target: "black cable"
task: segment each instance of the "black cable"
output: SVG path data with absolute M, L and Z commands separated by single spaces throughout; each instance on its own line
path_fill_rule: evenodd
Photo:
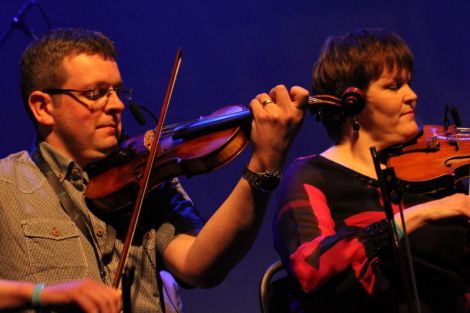
M 50 20 L 46 13 L 45 9 L 43 7 L 39 2 L 40 1 L 32 0 L 34 3 L 39 9 L 43 17 L 46 22 L 48 30 L 51 30 L 51 25 Z

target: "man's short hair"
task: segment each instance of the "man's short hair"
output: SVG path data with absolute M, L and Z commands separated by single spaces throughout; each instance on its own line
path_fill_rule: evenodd
M 39 40 L 31 43 L 25 50 L 22 56 L 20 64 L 20 85 L 23 101 L 26 107 L 27 112 L 31 115 L 28 104 L 28 100 L 31 93 L 36 90 L 43 90 L 49 88 L 59 88 L 64 84 L 67 77 L 63 65 L 63 61 L 66 56 L 70 56 L 82 54 L 95 55 L 101 55 L 105 59 L 116 60 L 116 50 L 111 40 L 99 32 L 83 29 L 62 28 L 51 31 L 42 36 Z

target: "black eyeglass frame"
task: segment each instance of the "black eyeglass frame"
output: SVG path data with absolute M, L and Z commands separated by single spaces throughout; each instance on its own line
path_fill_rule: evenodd
M 66 89 L 54 88 L 50 88 L 42 90 L 44 93 L 57 95 L 58 94 L 66 94 L 71 92 L 75 92 L 82 93 L 85 97 L 87 99 L 91 101 L 96 101 L 106 96 L 113 91 L 120 97 L 122 93 L 127 94 L 128 96 L 127 101 L 131 101 L 134 92 L 132 88 L 118 87 L 113 87 L 111 88 L 98 88 L 86 90 Z M 97 94 L 92 94 L 97 92 Z

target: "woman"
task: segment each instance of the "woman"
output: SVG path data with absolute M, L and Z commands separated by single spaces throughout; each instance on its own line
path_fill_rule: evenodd
M 394 33 L 378 29 L 364 29 L 341 36 L 331 37 L 327 40 L 314 67 L 313 80 L 313 95 L 321 94 L 341 98 L 344 92 L 359 89 L 357 98 L 337 105 L 319 105 L 315 110 L 335 144 L 320 154 L 297 159 L 285 174 L 279 198 L 279 208 L 274 226 L 275 246 L 289 271 L 296 279 L 302 291 L 299 295 L 304 312 L 394 312 L 405 308 L 404 287 L 396 277 L 396 268 L 393 264 L 390 242 L 391 228 L 386 221 L 370 147 L 375 146 L 378 151 L 396 144 L 407 142 L 419 133 L 414 114 L 418 97 L 410 86 L 414 59 L 407 45 Z M 432 201 L 419 197 L 405 197 L 404 219 L 407 233 L 410 237 L 422 312 L 463 312 L 469 280 L 465 275 L 470 265 L 468 259 L 469 237 L 470 198 L 462 193 L 455 194 Z M 397 208 L 394 206 L 394 216 L 399 235 L 403 230 Z

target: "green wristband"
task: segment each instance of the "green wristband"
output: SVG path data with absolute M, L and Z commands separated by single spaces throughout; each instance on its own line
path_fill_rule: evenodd
M 40 302 L 40 298 L 43 290 L 45 286 L 45 284 L 41 283 L 39 283 L 35 285 L 33 289 L 32 294 L 31 302 L 33 306 L 39 306 Z
M 395 221 L 394 222 L 397 234 L 398 240 L 402 240 L 400 239 L 403 238 L 404 234 L 404 232 L 400 224 Z

